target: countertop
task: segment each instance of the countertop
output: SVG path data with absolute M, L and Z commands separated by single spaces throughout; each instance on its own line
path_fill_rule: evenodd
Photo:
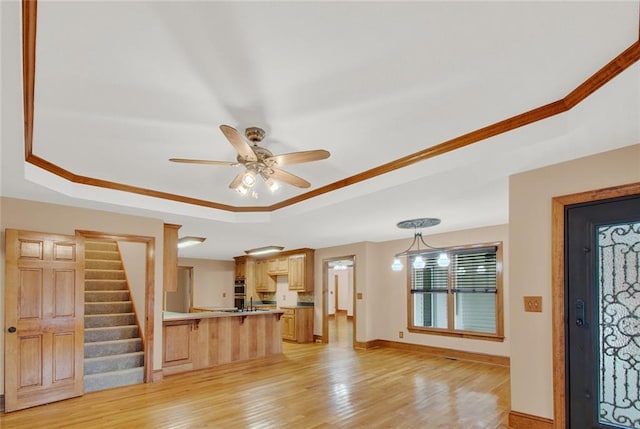
M 312 305 L 293 305 L 289 306 L 280 306 L 280 309 L 312 309 L 315 307 Z
M 275 310 L 262 310 L 252 311 L 236 312 L 214 311 L 210 311 L 190 313 L 180 313 L 164 311 L 163 314 L 163 321 L 170 321 L 187 320 L 208 318 L 221 317 L 248 317 L 271 314 L 280 314 L 284 313 L 283 311 L 274 309 Z

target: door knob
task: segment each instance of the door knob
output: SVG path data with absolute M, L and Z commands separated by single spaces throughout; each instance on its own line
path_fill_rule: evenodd
M 16 332 L 16 328 L 13 326 L 12 326 L 8 328 L 8 332 L 10 333 L 14 333 Z

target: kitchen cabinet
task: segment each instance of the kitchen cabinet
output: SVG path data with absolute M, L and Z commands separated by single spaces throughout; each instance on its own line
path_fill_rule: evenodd
M 268 275 L 287 275 L 289 267 L 289 262 L 287 257 L 281 257 L 268 260 Z
M 245 256 L 239 256 L 241 257 L 236 257 L 234 258 L 236 263 L 235 270 L 235 279 L 238 280 L 245 280 L 247 276 L 247 257 Z
M 280 307 L 284 312 L 281 319 L 282 323 L 282 336 L 283 340 L 292 341 L 299 343 L 306 343 L 313 342 L 313 329 L 314 307 L 310 306 L 311 307 Z
M 293 255 L 289 257 L 288 266 L 289 264 L 288 273 L 288 286 L 289 290 L 301 292 L 313 291 L 313 259 L 304 254 L 299 255 Z
M 255 291 L 260 292 L 276 292 L 276 280 L 268 274 L 268 260 L 256 260 L 254 266 L 254 273 Z
M 180 321 L 165 322 L 163 325 L 163 368 L 169 368 L 169 372 L 174 371 L 179 372 L 193 370 L 192 357 L 192 332 L 194 324 L 194 320 L 178 320 Z

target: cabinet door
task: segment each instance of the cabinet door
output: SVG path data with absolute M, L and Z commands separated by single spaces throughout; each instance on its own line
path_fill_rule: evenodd
M 287 340 L 296 341 L 295 317 L 295 313 L 291 310 L 286 310 L 281 319 L 283 323 L 282 332 L 282 338 Z
M 294 256 L 289 258 L 288 279 L 288 286 L 290 290 L 305 291 L 305 259 L 304 255 L 300 256 Z
M 244 261 L 236 261 L 236 269 L 235 278 L 238 280 L 244 280 L 246 277 L 246 262 Z

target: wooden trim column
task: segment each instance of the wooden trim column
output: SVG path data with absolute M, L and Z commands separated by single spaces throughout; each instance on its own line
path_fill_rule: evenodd
M 177 278 L 178 256 L 178 231 L 181 227 L 181 225 L 171 224 L 164 224 L 163 265 L 163 288 L 164 292 L 173 292 L 177 291 Z

